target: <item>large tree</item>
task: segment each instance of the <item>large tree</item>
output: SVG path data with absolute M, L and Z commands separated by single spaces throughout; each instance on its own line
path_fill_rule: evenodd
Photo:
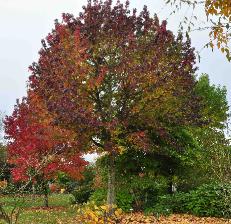
M 199 115 L 200 103 L 198 98 L 194 91 L 195 81 L 194 75 L 195 69 L 195 59 L 194 50 L 190 45 L 190 40 L 183 41 L 182 35 L 175 37 L 172 32 L 166 29 L 166 20 L 159 24 L 158 17 L 151 18 L 146 7 L 138 15 L 135 9 L 131 12 L 129 8 L 129 1 L 124 5 L 119 2 L 114 6 L 110 0 L 103 1 L 89 1 L 77 18 L 69 14 L 63 14 L 63 23 L 56 21 L 55 28 L 42 42 L 43 46 L 39 53 L 40 55 L 39 61 L 31 65 L 30 89 L 40 96 L 44 101 L 52 116 L 56 117 L 55 124 L 72 130 L 76 133 L 79 150 L 87 152 L 92 151 L 105 152 L 109 153 L 108 180 L 108 194 L 107 201 L 110 205 L 115 203 L 114 191 L 115 185 L 115 157 L 120 151 L 130 147 L 142 150 L 158 149 L 159 143 L 150 141 L 150 135 L 156 135 L 167 139 L 176 147 L 177 143 L 170 136 L 171 127 L 201 124 L 201 119 Z

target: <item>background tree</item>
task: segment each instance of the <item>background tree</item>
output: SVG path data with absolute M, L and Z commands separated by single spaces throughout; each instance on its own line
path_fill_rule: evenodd
M 10 181 L 11 176 L 10 173 L 10 164 L 7 163 L 7 149 L 6 145 L 5 145 L 1 143 L 0 144 L 0 180 L 3 181 Z
M 74 150 L 74 145 L 72 140 L 73 134 L 69 131 L 52 126 L 52 119 L 47 112 L 45 107 L 36 95 L 29 91 L 28 98 L 23 99 L 21 103 L 16 104 L 12 116 L 7 116 L 5 120 L 5 127 L 6 137 L 8 140 L 8 161 L 15 166 L 11 169 L 14 182 L 21 181 L 31 181 L 31 183 L 36 183 L 41 185 L 45 198 L 45 206 L 48 206 L 48 181 L 55 177 L 58 171 L 62 171 L 67 173 L 72 177 L 79 179 L 81 178 L 81 171 L 83 171 L 84 167 L 87 163 L 83 159 L 78 151 Z
M 131 13 L 129 9 L 129 1 L 124 5 L 119 2 L 112 7 L 112 1 L 108 0 L 104 2 L 91 1 L 83 8 L 83 12 L 76 18 L 69 14 L 63 14 L 63 23 L 56 22 L 54 30 L 42 41 L 43 45 L 38 63 L 33 63 L 30 69 L 33 73 L 30 78 L 30 88 L 44 100 L 48 109 L 56 119 L 56 124 L 72 130 L 76 133 L 79 149 L 86 152 L 96 151 L 101 152 L 107 152 L 109 156 L 108 173 L 108 191 L 107 204 L 115 203 L 114 193 L 115 189 L 115 158 L 121 150 L 131 147 L 143 150 L 156 150 L 160 148 L 159 139 L 155 142 L 150 142 L 150 136 L 155 135 L 167 141 L 176 147 L 178 143 L 169 135 L 176 126 L 200 125 L 201 121 L 199 114 L 200 103 L 194 91 L 195 81 L 194 74 L 195 55 L 188 38 L 185 42 L 180 34 L 176 39 L 173 34 L 166 29 L 166 20 L 160 24 L 157 17 L 151 18 L 146 6 L 138 16 L 135 9 Z
M 202 116 L 208 118 L 210 121 L 210 123 L 202 128 L 198 128 L 191 130 L 195 139 L 203 150 L 200 154 L 201 154 L 202 165 L 206 170 L 206 172 L 211 179 L 215 179 L 221 182 L 229 182 L 230 176 L 229 178 L 230 161 L 230 140 L 226 132 L 230 115 L 228 103 L 227 98 L 227 91 L 225 87 L 223 87 L 212 85 L 210 83 L 208 75 L 204 74 L 199 78 L 196 88 L 196 92 L 201 96 L 204 107 L 202 111 Z
M 1 188 L 4 189 L 6 186 L 8 180 L 9 182 L 10 178 L 10 167 L 8 163 L 7 162 L 7 148 L 4 141 L 3 136 L 4 129 L 3 118 L 3 113 L 0 112 L 0 180 L 2 184 Z

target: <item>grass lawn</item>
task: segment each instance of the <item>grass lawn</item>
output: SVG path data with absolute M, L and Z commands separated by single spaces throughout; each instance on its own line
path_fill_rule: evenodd
M 30 195 L 25 196 L 24 199 L 19 197 L 7 196 L 0 196 L 0 202 L 8 212 L 12 209 L 16 202 L 18 207 L 23 208 L 19 218 L 19 224 L 79 224 L 76 215 L 77 214 L 76 209 L 71 204 L 71 200 L 72 196 L 68 194 L 53 194 L 49 196 L 49 200 L 50 208 L 43 208 L 43 196 L 38 196 L 34 198 Z M 130 213 L 128 214 L 124 214 L 121 218 L 120 224 L 146 224 L 209 224 L 227 224 L 231 223 L 231 220 L 224 219 L 220 219 L 209 217 L 205 218 L 188 215 L 180 214 L 182 215 L 172 215 L 168 217 L 161 217 L 158 219 L 153 216 L 146 217 L 141 213 Z M 4 221 L 0 220 L 0 224 L 4 224 Z
M 39 196 L 33 197 L 32 195 L 28 195 L 23 197 L 0 196 L 0 203 L 4 205 L 4 209 L 8 212 L 11 211 L 15 204 L 22 209 L 22 211 L 19 217 L 19 223 L 26 224 L 48 224 L 65 223 L 69 223 L 73 222 L 74 218 L 76 215 L 76 210 L 71 205 L 71 200 L 72 196 L 67 194 L 53 194 L 49 196 L 49 208 L 43 208 L 43 196 Z M 0 220 L 1 224 L 5 223 L 4 221 Z

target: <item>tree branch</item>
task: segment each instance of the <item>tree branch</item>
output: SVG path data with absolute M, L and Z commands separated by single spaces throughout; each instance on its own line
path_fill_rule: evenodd
M 96 141 L 92 138 L 91 139 L 92 141 L 97 147 L 104 148 L 103 144 L 100 143 Z

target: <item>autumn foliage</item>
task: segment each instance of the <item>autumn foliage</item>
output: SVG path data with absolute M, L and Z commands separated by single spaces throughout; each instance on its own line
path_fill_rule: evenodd
M 197 217 L 190 215 L 184 214 L 186 215 L 175 214 L 177 215 L 172 215 L 168 217 L 160 216 L 162 217 L 157 218 L 153 216 L 146 216 L 141 213 L 132 213 L 134 214 L 126 215 L 122 216 L 122 219 L 121 224 L 134 224 L 138 223 L 147 224 L 153 223 L 154 224 L 195 224 L 193 223 L 200 224 L 227 224 L 231 221 L 225 219 L 221 219 L 209 217 Z
M 205 46 L 209 47 L 213 50 L 215 46 L 223 53 L 225 54 L 228 61 L 231 61 L 230 40 L 231 31 L 230 27 L 231 17 L 231 0 L 204 0 L 200 1 L 194 0 L 164 0 L 168 4 L 170 3 L 173 8 L 173 13 L 178 12 L 182 7 L 184 5 L 188 7 L 187 11 L 190 11 L 189 8 L 193 9 L 190 15 L 186 16 L 182 22 L 188 25 L 186 32 L 196 31 L 195 30 L 199 31 L 208 30 L 209 32 L 209 42 Z M 200 21 L 198 17 L 201 14 L 196 13 L 198 8 L 202 8 L 204 11 L 208 21 Z
M 8 141 L 9 139 L 8 148 L 8 154 L 9 162 L 15 166 L 12 169 L 13 181 L 26 181 L 30 180 L 35 181 L 38 176 L 41 176 L 45 181 L 55 177 L 58 171 L 63 171 L 75 178 L 81 178 L 81 172 L 87 163 L 82 158 L 80 153 L 73 148 L 75 147 L 74 140 L 74 135 L 70 131 L 62 129 L 53 125 L 52 122 L 52 118 L 48 113 L 45 106 L 37 95 L 31 92 L 28 92 L 28 97 L 23 99 L 21 103 L 17 102 L 12 115 L 7 117 L 5 121 L 5 130 Z

